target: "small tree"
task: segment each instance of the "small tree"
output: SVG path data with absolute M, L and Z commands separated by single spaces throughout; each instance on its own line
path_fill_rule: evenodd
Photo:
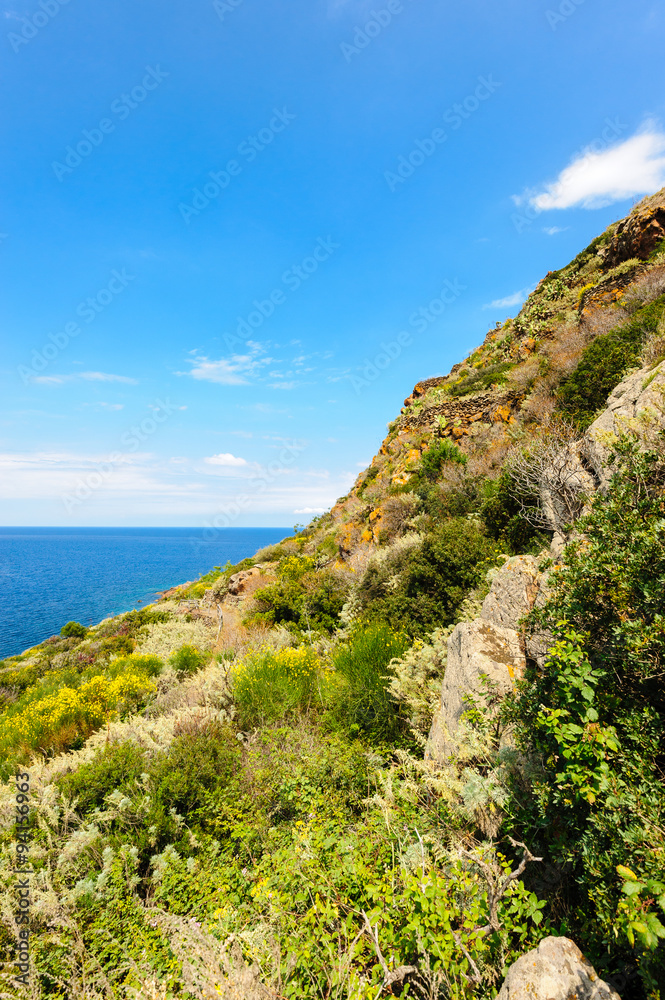
M 62 637 L 71 638 L 84 638 L 87 633 L 87 629 L 81 624 L 75 621 L 71 621 L 63 626 L 60 633 Z
M 558 422 L 549 426 L 535 442 L 512 452 L 506 463 L 506 469 L 513 480 L 515 497 L 520 505 L 523 515 L 533 526 L 565 535 L 568 528 L 582 515 L 589 494 L 595 490 L 595 481 L 590 473 L 584 468 L 579 453 L 578 435 L 574 427 L 564 422 Z

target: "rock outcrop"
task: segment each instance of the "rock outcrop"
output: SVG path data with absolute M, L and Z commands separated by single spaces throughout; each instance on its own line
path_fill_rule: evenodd
M 508 559 L 500 569 L 495 573 L 490 590 L 482 605 L 481 618 L 490 623 L 512 629 L 518 629 L 520 621 L 534 605 L 540 588 L 542 575 L 538 568 L 538 560 L 532 555 L 520 555 Z
M 480 619 L 458 624 L 448 639 L 447 662 L 442 686 L 440 703 L 431 727 L 428 744 L 428 757 L 442 764 L 454 752 L 460 719 L 468 707 L 464 696 L 471 696 L 481 703 L 489 690 L 503 697 L 512 690 L 516 680 L 523 676 L 526 665 L 526 649 L 520 621 L 534 607 L 544 582 L 536 557 L 527 555 L 509 558 L 494 575 L 490 590 L 483 603 Z
M 616 434 L 631 429 L 648 433 L 649 422 L 656 422 L 662 427 L 665 422 L 665 361 L 652 368 L 643 368 L 630 374 L 621 381 L 609 396 L 605 410 L 590 426 L 585 437 L 584 450 L 586 460 L 593 469 L 602 488 L 606 487 L 612 474 L 612 469 L 607 464 Z
M 496 1000 L 620 1000 L 619 996 L 607 983 L 600 979 L 593 968 L 572 940 L 563 937 L 548 937 L 542 941 L 537 948 L 520 957 L 509 969 L 503 985 Z
M 456 749 L 455 737 L 461 717 L 469 707 L 464 696 L 471 696 L 481 703 L 490 689 L 500 695 L 505 695 L 512 689 L 515 679 L 523 675 L 526 662 L 520 635 L 516 630 L 492 624 L 481 619 L 460 623 L 449 637 L 447 663 L 442 686 L 440 704 L 433 721 L 428 740 L 428 757 L 442 764 Z
M 665 238 L 665 198 L 662 191 L 657 194 L 645 199 L 623 220 L 618 224 L 609 244 L 602 253 L 604 260 L 608 266 L 613 267 L 631 259 L 646 260 Z

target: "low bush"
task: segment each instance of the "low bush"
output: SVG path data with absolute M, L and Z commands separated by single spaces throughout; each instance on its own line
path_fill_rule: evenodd
M 334 696 L 329 709 L 337 724 L 353 735 L 361 734 L 380 742 L 400 739 L 406 729 L 398 708 L 388 689 L 390 677 L 389 664 L 393 658 L 401 656 L 409 646 L 408 639 L 385 624 L 361 622 L 354 628 L 349 637 L 333 654 L 333 666 L 343 684 L 332 689 Z
M 69 638 L 84 638 L 87 634 L 87 629 L 81 624 L 75 621 L 71 621 L 62 627 L 60 634 L 61 636 Z
M 448 463 L 467 465 L 467 458 L 457 445 L 445 439 L 435 442 L 425 451 L 420 460 L 420 470 L 423 477 L 430 482 L 436 481 L 439 477 L 443 466 Z
M 636 948 L 647 996 L 663 985 L 662 942 L 665 937 L 665 888 L 656 888 L 665 870 L 665 792 L 662 779 L 665 766 L 665 689 L 661 680 L 665 653 L 665 523 L 662 518 L 665 469 L 661 453 L 640 453 L 635 442 L 625 438 L 618 445 L 620 466 L 606 495 L 596 493 L 589 513 L 577 523 L 582 540 L 569 544 L 546 605 L 531 615 L 531 629 L 551 634 L 553 643 L 544 668 L 531 671 L 513 708 L 521 743 L 536 769 L 532 801 L 516 811 L 519 829 L 531 828 L 541 843 L 533 846 L 568 871 L 566 908 L 574 925 L 574 936 L 595 961 L 605 964 L 610 941 L 614 960 L 629 962 Z
M 317 570 L 313 558 L 302 556 L 290 555 L 280 563 L 278 573 L 279 581 L 258 590 L 255 595 L 256 609 L 250 617 L 250 621 L 271 625 L 284 625 L 296 632 L 322 631 L 330 632 L 339 624 L 339 616 L 348 592 L 348 583 L 343 576 L 330 569 Z
M 449 396 L 456 398 L 482 391 L 497 385 L 503 384 L 507 379 L 509 373 L 514 366 L 514 362 L 499 362 L 468 374 L 445 388 Z
M 596 337 L 583 352 L 579 363 L 573 374 L 562 383 L 558 391 L 558 409 L 561 414 L 571 420 L 581 429 L 588 427 L 613 390 L 630 368 L 639 365 L 641 348 L 648 338 L 655 333 L 665 308 L 665 295 L 636 311 L 629 322 L 608 333 Z
M 523 497 L 520 503 L 515 480 L 508 469 L 504 469 L 495 480 L 488 479 L 483 482 L 480 509 L 488 534 L 512 554 L 535 553 L 550 543 L 550 536 L 544 531 L 532 525 L 524 516 L 524 505 L 527 501 Z M 530 498 L 533 506 L 537 505 L 539 499 L 535 494 Z
M 209 660 L 210 654 L 186 643 L 178 650 L 172 654 L 169 660 L 170 664 L 179 676 L 187 676 L 195 673 L 203 667 Z
M 318 683 L 321 669 L 317 656 L 311 648 L 303 646 L 299 648 L 276 650 L 265 648 L 253 652 L 232 668 L 233 693 L 239 725 L 245 729 L 295 717 L 308 711 L 316 701 L 320 702 Z
M 134 712 L 144 704 L 156 687 L 152 678 L 162 669 L 161 661 L 154 657 L 132 655 L 111 662 L 105 670 L 94 664 L 79 674 L 74 670 L 53 671 L 46 675 L 44 682 L 26 690 L 16 702 L 5 709 L 0 718 L 0 753 L 5 759 L 4 774 L 9 773 L 14 766 L 27 761 L 34 751 L 49 755 L 80 747 L 89 735 L 113 719 Z
M 481 522 L 477 518 L 457 517 L 445 521 L 426 535 L 421 545 L 408 549 L 400 549 L 393 560 L 389 556 L 381 562 L 371 561 L 358 587 L 358 601 L 364 613 L 405 631 L 410 637 L 424 636 L 438 627 L 451 624 L 467 594 L 480 583 L 499 551 L 498 543 L 487 536 Z
M 143 749 L 132 741 L 112 743 L 101 751 L 92 761 L 83 765 L 73 772 L 59 779 L 58 784 L 60 792 L 68 798 L 77 801 L 76 810 L 83 816 L 94 808 L 101 808 L 107 795 L 117 789 L 124 791 L 130 789 L 133 783 L 146 770 L 146 755 Z

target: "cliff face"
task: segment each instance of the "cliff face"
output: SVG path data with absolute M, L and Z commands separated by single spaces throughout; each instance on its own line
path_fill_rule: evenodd
M 496 476 L 511 445 L 542 427 L 558 410 L 565 419 L 573 410 L 561 405 L 561 387 L 567 383 L 593 341 L 628 322 L 638 306 L 665 291 L 665 189 L 635 206 L 629 216 L 609 228 L 567 266 L 544 277 L 515 318 L 488 331 L 481 345 L 443 377 L 424 379 L 415 386 L 367 470 L 360 474 L 348 495 L 340 499 L 313 532 L 314 543 L 332 532 L 338 544 L 340 564 L 357 572 L 365 566 L 372 551 L 392 535 L 387 509 L 391 497 L 405 494 L 416 479 L 424 455 L 436 441 L 446 440 L 457 445 L 466 460 L 469 474 Z M 603 371 L 609 393 L 626 372 L 618 360 L 615 377 Z

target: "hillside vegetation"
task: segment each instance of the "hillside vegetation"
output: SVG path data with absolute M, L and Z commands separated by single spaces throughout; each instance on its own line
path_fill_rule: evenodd
M 377 455 L 346 497 L 300 532 L 237 566 L 218 567 L 145 610 L 112 618 L 88 630 L 77 624 L 0 666 L 1 839 L 3 996 L 41 998 L 323 998 L 374 1000 L 388 996 L 459 1000 L 495 997 L 510 964 L 547 935 L 569 935 L 625 1000 L 665 1000 L 665 257 L 665 191 L 607 230 L 565 268 L 545 276 L 516 317 L 497 327 L 447 377 L 423 380 L 406 400 Z M 543 585 L 518 627 L 525 666 L 507 694 L 487 680 L 463 693 L 464 714 L 445 755 L 428 742 L 456 626 L 479 621 L 482 602 L 513 556 L 533 556 Z M 16 984 L 16 858 L 31 864 L 30 987 Z M 626 376 L 637 394 L 651 393 L 652 407 L 595 439 L 587 435 Z M 16 826 L 16 773 L 30 775 L 28 836 Z

